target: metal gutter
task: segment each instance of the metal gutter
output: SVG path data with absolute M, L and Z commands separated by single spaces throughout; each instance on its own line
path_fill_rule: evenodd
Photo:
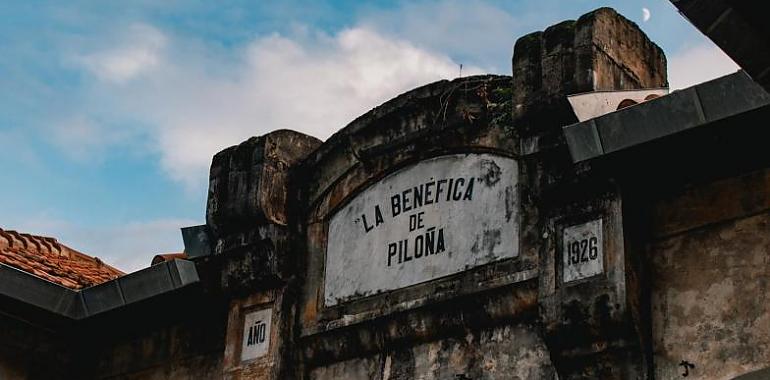
M 0 295 L 49 311 L 56 314 L 70 318 L 77 318 L 76 305 L 77 292 L 10 266 L 4 264 L 0 264 Z
M 582 122 L 563 127 L 563 131 L 574 163 L 599 157 L 705 125 L 762 107 L 770 105 L 770 96 L 743 71 L 735 73 L 654 99 L 646 102 Z
M 151 298 L 172 292 L 183 287 L 200 282 L 196 267 L 192 261 L 176 259 L 158 264 L 126 275 L 105 283 L 77 291 L 59 285 L 4 264 L 0 264 L 0 295 L 40 308 L 63 317 L 75 320 L 82 320 L 98 314 L 117 309 Z

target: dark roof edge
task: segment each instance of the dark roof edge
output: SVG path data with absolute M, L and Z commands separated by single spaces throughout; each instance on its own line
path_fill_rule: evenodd
M 770 105 L 770 95 L 743 71 L 741 71 L 706 82 L 630 107 L 578 123 L 562 127 L 574 163 L 595 158 L 694 128 L 727 118 L 765 106 Z
M 77 291 L 62 286 L 4 264 L 0 264 L 0 295 L 34 306 L 63 317 L 75 320 L 81 320 L 105 312 L 121 308 L 140 301 L 172 292 L 180 288 L 200 282 L 196 267 L 192 261 L 176 259 L 158 264 L 98 285 Z
M 70 311 L 78 292 L 41 278 L 29 273 L 8 265 L 0 263 L 0 295 L 40 308 L 65 317 L 74 318 Z

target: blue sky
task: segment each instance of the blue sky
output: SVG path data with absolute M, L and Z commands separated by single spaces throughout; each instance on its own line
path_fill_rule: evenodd
M 663 0 L 635 1 L 465 1 L 439 0 L 431 1 L 287 1 L 275 2 L 145 1 L 123 2 L 83 1 L 9 1 L 0 6 L 0 129 L 2 175 L 0 179 L 0 227 L 56 237 L 66 244 L 131 272 L 148 265 L 153 254 L 182 250 L 179 227 L 204 223 L 209 160 L 216 151 L 277 128 L 295 129 L 324 139 L 360 114 L 403 91 L 438 79 L 455 77 L 462 62 L 465 74 L 488 72 L 510 75 L 510 53 L 517 37 L 602 6 L 611 6 L 638 24 L 668 54 L 671 87 L 684 87 L 734 71 L 737 66 Z

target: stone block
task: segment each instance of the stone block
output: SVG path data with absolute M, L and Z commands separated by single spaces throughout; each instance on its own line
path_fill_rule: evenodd
M 666 59 L 662 49 L 652 42 L 637 25 L 610 8 L 600 8 L 579 18 L 575 25 L 575 49 L 581 54 L 590 54 L 591 60 L 581 60 L 581 63 L 588 63 L 588 66 L 580 66 L 576 69 L 592 75 L 577 77 L 591 80 L 578 90 L 585 91 L 667 87 Z
M 543 32 L 533 33 L 517 39 L 512 60 L 513 90 L 513 114 L 515 120 L 534 113 L 542 113 L 544 105 L 551 107 L 564 107 L 564 103 L 553 101 L 567 95 L 593 91 L 667 87 L 666 59 L 661 49 L 649 40 L 638 26 L 610 8 L 600 8 L 581 17 L 576 21 L 567 21 L 551 26 Z
M 542 87 L 546 96 L 558 96 L 568 93 L 573 93 L 580 90 L 573 87 L 579 82 L 574 79 L 576 66 L 575 53 L 575 21 L 568 20 L 549 27 L 543 32 L 543 40 L 541 72 Z
M 287 185 L 289 168 L 303 158 L 320 144 L 320 140 L 294 131 L 286 130 L 279 130 L 260 137 L 254 137 L 238 145 L 225 149 L 214 156 L 211 167 L 207 208 L 207 224 L 214 234 L 220 236 L 228 233 L 248 230 L 258 223 L 274 223 L 282 225 L 287 224 Z
M 226 252 L 226 259 L 222 262 L 221 273 L 221 286 L 225 292 L 235 294 L 244 294 L 260 289 L 269 288 L 276 285 L 279 280 L 287 278 L 290 274 L 288 270 L 289 261 L 288 247 L 285 246 L 288 235 L 284 228 L 257 227 L 247 234 L 232 235 L 221 241 L 223 246 L 217 249 L 218 252 Z
M 538 92 L 542 86 L 542 56 L 543 32 L 534 32 L 519 38 L 515 43 L 513 51 L 512 74 L 512 84 L 515 91 L 512 91 L 514 104 L 522 104 L 526 100 L 528 95 Z

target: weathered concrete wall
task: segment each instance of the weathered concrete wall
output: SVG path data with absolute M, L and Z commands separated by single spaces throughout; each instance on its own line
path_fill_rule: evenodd
M 506 286 L 484 293 L 455 298 L 449 302 L 435 303 L 430 306 L 392 315 L 388 317 L 333 330 L 326 333 L 306 336 L 303 340 L 303 361 L 306 367 L 304 371 L 312 371 L 318 368 L 331 366 L 335 363 L 362 357 L 376 358 L 377 355 L 430 342 L 439 342 L 443 340 L 462 340 L 470 334 L 480 334 L 493 328 L 514 327 L 526 321 L 531 333 L 537 333 L 530 323 L 536 320 L 537 283 L 530 280 L 511 286 Z M 503 365 L 507 360 L 505 356 L 501 356 L 497 365 Z
M 126 334 L 109 329 L 99 329 L 101 336 L 92 338 L 84 335 L 81 342 L 80 372 L 77 377 L 83 379 L 212 379 L 222 378 L 223 370 L 224 332 L 225 320 L 218 320 L 216 324 L 204 325 L 184 323 L 154 328 L 145 328 L 140 332 Z
M 636 26 L 609 9 L 601 9 L 574 22 L 567 22 L 517 41 L 513 62 L 513 77 L 483 76 L 433 83 L 404 94 L 361 116 L 322 145 L 297 167 L 299 206 L 305 222 L 296 229 L 306 238 L 306 262 L 297 326 L 304 370 L 297 376 L 364 378 L 409 378 L 415 376 L 490 378 L 502 375 L 491 368 L 517 368 L 506 375 L 540 379 L 556 372 L 564 379 L 605 378 L 609 379 L 644 378 L 643 344 L 638 338 L 633 306 L 637 293 L 627 294 L 628 271 L 625 257 L 621 194 L 611 181 L 592 176 L 589 165 L 573 167 L 559 127 L 576 121 L 564 95 L 601 89 L 665 86 L 665 57 Z M 463 272 L 434 279 L 429 276 L 396 289 L 382 287 L 381 292 L 358 292 L 330 303 L 325 293 L 329 275 L 344 272 L 332 249 L 340 243 L 330 243 L 330 223 L 374 183 L 387 183 L 388 176 L 439 156 L 482 153 L 514 159 L 519 169 L 508 185 L 514 188 L 515 217 L 520 221 L 517 241 L 504 246 L 511 251 L 482 266 L 467 265 Z M 589 221 L 601 224 L 601 243 L 594 258 L 601 268 L 577 279 L 564 280 L 564 230 Z M 432 351 L 437 347 L 449 347 L 469 336 L 497 335 L 501 331 L 515 331 L 539 342 L 527 348 L 513 344 L 504 349 L 512 354 L 491 357 L 486 366 L 477 361 L 489 347 L 484 339 L 467 340 L 471 356 L 458 355 L 456 363 Z M 546 351 L 549 359 L 535 360 L 534 372 L 526 373 L 523 356 L 535 357 Z M 494 213 L 475 216 L 476 223 L 483 226 Z M 366 260 L 365 252 L 349 253 L 349 259 Z M 453 373 L 454 369 L 465 366 L 469 372 Z M 372 211 L 367 221 L 376 221 L 376 212 Z M 380 257 L 375 244 L 371 258 Z M 455 255 L 468 255 L 472 252 L 456 251 Z
M 296 364 L 291 357 L 286 351 L 292 348 L 292 339 L 285 339 L 293 334 L 291 321 L 295 315 L 292 309 L 292 300 L 286 298 L 283 289 L 274 289 L 263 292 L 259 292 L 247 297 L 235 299 L 231 302 L 227 326 L 227 342 L 224 354 L 224 368 L 223 379 L 273 379 L 278 380 L 288 377 Z M 250 327 L 246 322 L 246 316 L 250 313 L 263 312 L 269 320 L 270 327 L 265 340 L 261 345 L 262 354 L 252 357 L 245 357 L 244 352 L 244 341 L 251 332 Z
M 0 378 L 10 380 L 21 380 L 25 379 L 29 377 L 24 369 L 19 367 L 21 366 L 13 360 L 9 360 L 3 357 L 0 357 Z
M 325 307 L 323 290 L 329 220 L 339 207 L 360 191 L 394 171 L 424 159 L 455 153 L 486 152 L 509 157 L 518 150 L 513 130 L 509 124 L 509 78 L 500 76 L 481 76 L 451 82 L 442 81 L 412 91 L 388 102 L 360 118 L 334 136 L 304 162 L 299 176 L 306 179 L 302 187 L 307 205 L 307 268 L 301 318 L 302 328 L 306 333 L 326 331 L 334 326 L 342 326 L 416 306 L 414 302 L 424 303 L 457 295 L 460 288 L 465 288 L 460 292 L 471 292 L 472 285 L 460 286 L 463 278 L 456 276 L 389 292 L 387 298 L 380 297 L 361 299 L 336 307 Z M 517 262 L 500 262 L 492 265 L 504 265 L 508 270 L 476 270 L 478 287 L 483 288 L 512 273 L 534 268 L 535 253 L 521 253 Z
M 175 360 L 171 362 L 155 366 L 138 371 L 128 371 L 118 374 L 100 377 L 95 378 L 100 379 L 141 380 L 158 380 L 175 379 L 186 380 L 209 379 L 217 379 L 222 377 L 222 370 L 221 363 L 216 360 L 216 354 L 212 354 L 180 360 Z
M 766 170 L 697 186 L 660 200 L 655 209 L 655 232 L 658 238 L 649 250 L 653 279 L 652 289 L 653 333 L 656 379 L 680 378 L 685 371 L 684 361 L 695 366 L 688 369 L 690 379 L 729 379 L 750 371 L 767 367 L 770 360 L 770 211 L 770 170 Z
M 463 379 L 486 380 L 521 379 L 555 379 L 556 375 L 549 358 L 549 353 L 535 326 L 513 325 L 474 332 L 458 337 L 398 348 L 368 357 L 351 359 L 313 370 L 308 378 L 316 380 L 351 379 L 393 380 L 421 379 L 428 380 L 454 380 Z
M 536 304 L 532 278 L 536 273 L 537 250 L 509 246 L 509 254 L 518 254 L 517 260 L 499 260 L 482 267 L 470 268 L 462 273 L 329 307 L 324 305 L 323 290 L 328 221 L 338 208 L 368 186 L 389 174 L 420 161 L 444 155 L 480 152 L 511 158 L 519 149 L 516 133 L 510 124 L 510 77 L 485 76 L 432 84 L 402 95 L 361 117 L 331 139 L 305 163 L 312 178 L 307 184 L 308 214 L 308 264 L 301 316 L 303 355 L 310 377 L 364 378 L 369 376 L 368 366 L 381 376 L 404 379 L 424 373 L 450 378 L 454 374 L 461 376 L 464 359 L 458 357 L 457 367 L 451 367 L 448 361 L 427 358 L 428 347 L 441 347 L 442 341 L 448 347 L 470 334 L 482 334 L 484 324 L 505 328 L 514 317 L 534 319 Z M 491 360 L 498 366 L 510 365 L 509 357 L 501 356 Z M 477 296 L 478 291 L 497 289 L 494 295 Z M 519 191 L 514 179 L 508 185 Z M 546 360 L 537 364 L 548 368 Z M 457 256 L 471 253 L 456 251 Z M 521 184 L 518 173 L 515 180 Z
M 213 255 L 196 259 L 202 287 L 186 295 L 174 295 L 167 319 L 155 321 L 137 310 L 118 318 L 116 313 L 80 326 L 89 338 L 78 348 L 78 377 L 112 379 L 157 378 L 227 378 L 228 379 L 647 379 L 650 346 L 644 321 L 642 268 L 632 250 L 640 245 L 630 239 L 622 188 L 589 163 L 573 165 L 560 128 L 577 120 L 564 96 L 583 91 L 665 86 L 665 57 L 633 23 L 605 8 L 518 40 L 513 58 L 513 77 L 488 75 L 441 81 L 411 90 L 362 115 L 325 142 L 292 131 L 278 131 L 248 140 L 213 157 L 205 230 L 210 234 Z M 395 253 L 397 264 L 376 286 L 356 288 L 345 282 L 380 279 L 371 273 L 391 255 L 388 238 L 418 239 L 411 233 L 434 226 L 447 228 L 446 256 L 431 256 L 430 260 L 451 258 L 451 263 L 428 264 L 410 273 L 406 263 L 417 257 Z M 421 226 L 418 212 L 405 209 L 419 194 L 436 184 L 436 193 L 467 205 L 427 210 Z M 381 224 L 409 210 L 400 229 L 360 238 L 385 229 Z M 366 224 L 364 208 L 385 200 L 391 203 L 381 221 L 373 208 Z M 145 315 L 143 320 L 114 333 L 113 322 Z M 459 177 L 486 188 L 456 192 Z M 335 226 L 353 223 L 358 233 L 339 233 Z M 163 300 L 137 307 L 148 313 L 161 307 Z M 442 180 L 453 193 L 437 191 Z
M 46 379 L 66 379 L 71 376 L 69 365 L 72 359 L 70 350 L 65 337 L 53 331 L 42 329 L 34 324 L 17 320 L 0 313 L 0 366 L 0 379 L 5 380 Z
M 207 209 L 207 227 L 214 245 L 214 256 L 210 258 L 212 289 L 229 302 L 224 353 L 219 375 L 228 379 L 285 379 L 296 367 L 292 360 L 296 295 L 296 288 L 301 280 L 295 275 L 302 260 L 298 255 L 298 239 L 290 226 L 296 224 L 296 199 L 289 182 L 291 169 L 321 143 L 318 139 L 294 131 L 279 130 L 260 137 L 255 137 L 219 153 L 213 158 Z M 270 320 L 270 330 L 258 345 L 246 344 L 255 327 L 251 318 L 252 313 L 266 313 Z M 259 350 L 259 355 L 244 355 L 244 351 Z
M 614 379 L 647 378 L 645 363 L 649 361 L 645 343 L 640 337 L 643 328 L 637 305 L 641 296 L 634 279 L 637 275 L 626 245 L 627 234 L 622 189 L 590 163 L 574 166 L 564 148 L 561 128 L 575 118 L 564 95 L 599 90 L 661 87 L 666 85 L 665 58 L 660 49 L 647 38 L 637 26 L 610 9 L 602 8 L 581 17 L 576 22 L 567 21 L 519 39 L 514 47 L 513 66 L 513 122 L 521 137 L 522 151 L 522 172 L 533 173 L 527 181 L 522 202 L 522 215 L 531 215 L 523 222 L 523 228 L 531 230 L 529 245 L 539 252 L 539 304 L 543 335 L 561 379 Z M 601 255 L 603 269 L 601 273 L 572 281 L 567 275 L 569 229 L 588 223 L 601 221 L 601 241 L 596 248 Z

